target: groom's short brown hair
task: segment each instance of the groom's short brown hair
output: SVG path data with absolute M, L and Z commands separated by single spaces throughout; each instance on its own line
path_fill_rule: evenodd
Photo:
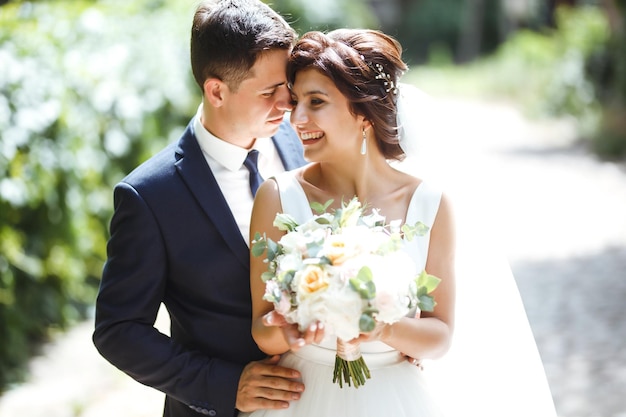
M 195 12 L 191 34 L 191 46 L 190 50 L 192 71 L 197 84 L 202 88 L 207 78 L 216 78 L 226 83 L 235 92 L 242 80 L 246 79 L 259 54 L 272 49 L 290 50 L 295 42 L 297 34 L 280 15 L 259 0 L 208 0 L 202 2 Z

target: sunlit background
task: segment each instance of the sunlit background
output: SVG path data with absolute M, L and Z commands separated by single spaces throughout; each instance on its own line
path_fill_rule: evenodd
M 343 27 L 377 27 L 401 41 L 410 70 L 403 78 L 433 96 L 432 138 L 422 145 L 432 176 L 448 187 L 463 214 L 485 221 L 492 242 L 510 261 L 545 368 L 559 417 L 626 417 L 626 403 L 626 175 L 626 1 L 470 0 L 277 0 L 269 3 L 301 33 Z M 191 77 L 188 53 L 189 31 L 196 0 L 96 0 L 0 1 L 0 417 L 125 415 L 131 417 L 160 415 L 162 396 L 122 375 L 98 356 L 90 341 L 94 300 L 104 260 L 114 183 L 164 145 L 177 138 L 196 110 L 201 96 Z

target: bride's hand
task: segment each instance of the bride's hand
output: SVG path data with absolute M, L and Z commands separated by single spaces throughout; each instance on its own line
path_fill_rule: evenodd
M 283 315 L 275 311 L 272 311 L 263 316 L 263 323 L 267 326 L 273 326 L 280 327 L 283 333 L 283 335 L 291 350 L 296 351 L 307 344 L 320 343 L 324 336 L 324 325 L 318 322 L 312 324 L 303 332 L 301 332 L 296 324 L 291 324 L 286 321 Z

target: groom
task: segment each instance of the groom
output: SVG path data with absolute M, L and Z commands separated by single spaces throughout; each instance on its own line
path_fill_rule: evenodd
M 300 141 L 282 118 L 290 108 L 290 96 L 286 83 L 286 63 L 296 35 L 284 20 L 259 0 L 213 0 L 202 3 L 195 12 L 191 36 L 191 63 L 194 76 L 203 93 L 203 102 L 180 139 L 141 165 L 119 183 L 114 190 L 115 211 L 110 226 L 111 236 L 107 247 L 108 255 L 96 304 L 94 343 L 101 354 L 114 365 L 138 381 L 166 393 L 164 416 L 234 416 L 239 411 L 287 407 L 289 401 L 297 400 L 303 390 L 297 371 L 277 366 L 278 357 L 266 358 L 251 338 L 251 303 L 249 289 L 249 220 L 256 176 L 247 151 L 254 149 L 261 176 L 266 177 L 304 164 Z M 162 334 L 153 327 L 160 304 L 165 304 L 171 319 L 171 337 Z

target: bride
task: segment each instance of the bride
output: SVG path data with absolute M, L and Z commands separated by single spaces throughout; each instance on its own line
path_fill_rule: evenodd
M 310 203 L 332 201 L 332 209 L 355 196 L 372 208 L 376 208 L 389 221 L 398 219 L 409 225 L 421 220 L 430 231 L 404 247 L 420 269 L 442 279 L 433 295 L 437 303 L 433 312 L 411 313 L 395 324 L 378 323 L 373 331 L 358 338 L 364 358 L 371 371 L 371 377 L 361 388 L 340 387 L 331 381 L 336 352 L 336 338 L 314 324 L 302 334 L 295 333 L 292 325 L 268 326 L 268 318 L 276 318 L 272 304 L 262 300 L 266 288 L 260 278 L 267 267 L 262 258 L 251 256 L 251 290 L 253 309 L 253 337 L 261 349 L 269 354 L 282 354 L 281 364 L 300 370 L 306 388 L 300 400 L 291 402 L 286 409 L 256 411 L 251 416 L 405 416 L 424 417 L 485 414 L 497 400 L 488 389 L 508 385 L 496 394 L 519 392 L 506 398 L 521 398 L 529 382 L 508 374 L 506 381 L 486 381 L 479 376 L 490 364 L 475 361 L 477 351 L 464 347 L 497 339 L 472 332 L 472 323 L 486 319 L 474 314 L 466 303 L 456 312 L 456 234 L 451 206 L 448 197 L 430 184 L 388 163 L 402 160 L 411 150 L 408 118 L 397 122 L 399 98 L 407 94 L 397 81 L 407 66 L 401 61 L 401 47 L 394 39 L 378 31 L 341 29 L 328 33 L 312 32 L 305 34 L 296 45 L 289 61 L 288 72 L 294 103 L 291 120 L 302 141 L 309 165 L 267 180 L 257 192 L 251 222 L 251 237 L 258 232 L 277 242 L 283 233 L 272 226 L 276 213 L 290 213 L 300 224 L 312 216 Z M 554 415 L 550 402 L 538 395 L 542 402 L 525 415 Z M 495 415 L 515 415 L 517 404 L 509 403 L 502 408 L 492 407 Z M 459 341 L 455 335 L 455 316 L 465 325 Z M 522 334 L 523 340 L 532 340 L 532 335 Z M 512 355 L 511 364 L 521 359 Z M 536 391 L 546 393 L 541 384 Z M 496 307 L 489 314 L 499 315 Z M 502 329 L 492 328 L 490 334 Z M 410 116 L 420 118 L 419 112 Z M 460 288 L 472 287 L 463 283 Z

